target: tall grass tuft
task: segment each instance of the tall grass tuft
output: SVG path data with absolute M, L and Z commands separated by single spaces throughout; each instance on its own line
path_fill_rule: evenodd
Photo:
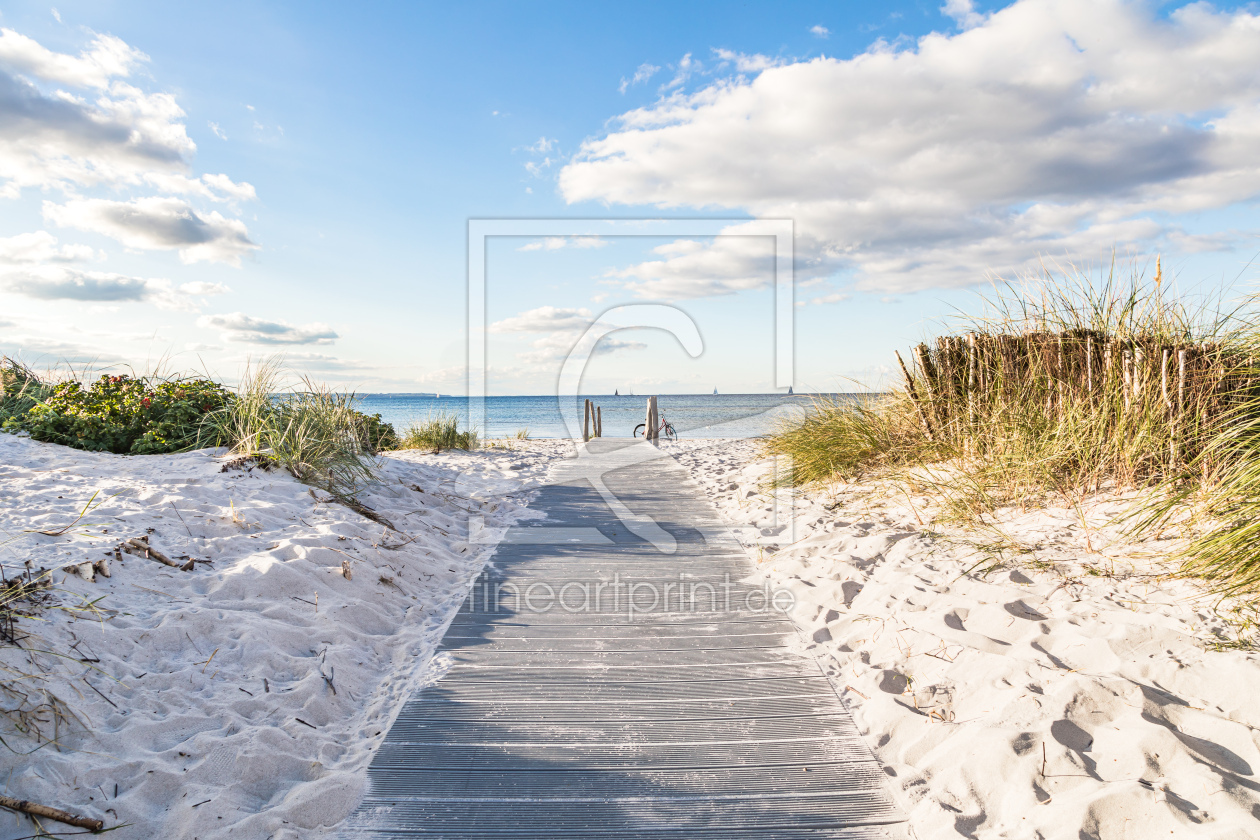
M 807 418 L 770 436 L 766 451 L 791 456 L 796 482 L 813 482 L 834 478 L 855 479 L 876 470 L 913 483 L 936 495 L 948 517 L 974 524 L 1003 504 L 1036 502 L 1050 495 L 1072 496 L 1111 487 L 1146 487 L 1214 476 L 1232 456 L 1227 448 L 1210 444 L 1231 418 L 1256 414 L 1258 378 L 1249 371 L 1257 343 L 1241 310 L 1226 310 L 1214 301 L 1194 302 L 1177 295 L 1158 270 L 1153 278 L 1118 278 L 1114 269 L 1098 281 L 1077 274 L 1035 287 L 1002 286 L 988 301 L 983 316 L 963 319 L 962 333 L 919 345 L 899 366 L 904 379 L 890 394 L 854 402 L 819 403 Z
M 427 449 L 435 451 L 446 449 L 474 450 L 480 443 L 478 433 L 475 429 L 459 430 L 458 416 L 451 414 L 439 414 L 411 425 L 401 437 L 398 448 L 403 449 Z
M 285 388 L 282 384 L 282 372 L 277 362 L 269 361 L 247 369 L 238 386 L 232 404 L 210 418 L 217 432 L 236 454 L 266 456 L 281 464 L 297 479 L 342 497 L 351 496 L 376 476 L 376 449 L 371 420 L 354 409 L 354 393 L 340 393 L 303 377 L 299 388 Z
M 0 357 L 0 426 L 7 420 L 23 417 L 37 404 L 52 395 L 55 384 L 39 376 L 28 367 L 19 361 L 8 357 Z

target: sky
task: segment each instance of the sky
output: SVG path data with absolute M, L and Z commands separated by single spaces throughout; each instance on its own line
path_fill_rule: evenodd
M 755 219 L 791 221 L 795 390 L 876 388 L 892 374 L 895 351 L 947 330 L 955 313 L 974 311 L 996 280 L 1058 283 L 1069 273 L 1150 272 L 1158 255 L 1166 276 L 1191 293 L 1242 295 L 1254 289 L 1260 166 L 1260 5 L 1086 0 L 1020 0 L 1016 2 L 515 4 L 125 3 L 8 2 L 0 10 L 0 350 L 35 367 L 207 373 L 232 382 L 249 362 L 278 355 L 292 371 L 362 392 L 465 392 L 469 219 L 721 219 L 720 235 L 697 238 L 646 235 L 489 237 L 485 247 L 486 353 L 490 394 L 554 394 L 560 364 L 590 323 L 611 307 L 648 302 L 676 306 L 695 322 L 705 346 L 695 358 L 661 330 L 625 329 L 602 339 L 582 381 L 587 393 L 774 392 L 774 239 L 748 233 Z

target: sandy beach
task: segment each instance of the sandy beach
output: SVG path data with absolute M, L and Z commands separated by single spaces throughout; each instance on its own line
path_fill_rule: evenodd
M 565 441 L 513 441 L 510 447 L 438 454 L 391 453 L 362 502 L 399 529 L 393 532 L 277 471 L 234 462 L 218 450 L 136 458 L 87 453 L 0 435 L 0 524 L 9 536 L 68 525 L 94 492 L 99 505 L 61 537 L 30 533 L 5 547 L 6 570 L 54 566 L 56 598 L 65 607 L 92 600 L 96 613 L 49 611 L 19 625 L 30 649 L 72 650 L 79 660 L 3 649 L 4 664 L 44 675 L 31 684 L 58 696 L 75 717 L 53 746 L 0 760 L 10 793 L 104 819 L 128 838 L 300 838 L 330 836 L 359 801 L 372 753 L 408 695 L 443 674 L 433 650 L 504 528 L 529 516 L 528 496 L 572 450 Z M 1260 808 L 1260 656 L 1229 647 L 1234 631 L 1195 584 L 1167 579 L 1156 544 L 1126 545 L 1100 524 L 1119 510 L 1119 500 L 1095 499 L 1083 510 L 1004 511 L 1003 526 L 1033 551 L 988 574 L 968 573 L 979 555 L 963 536 L 932 529 L 925 500 L 890 501 L 860 485 L 766 495 L 772 462 L 758 459 L 755 441 L 690 441 L 663 445 L 716 507 L 771 588 L 791 591 L 801 650 L 819 661 L 883 768 L 917 838 L 1254 838 Z M 184 572 L 129 553 L 92 582 L 63 568 L 103 558 L 123 539 L 140 535 L 168 556 L 211 561 Z M 31 822 L 10 813 L 0 818 L 0 839 L 32 834 Z M 468 538 L 469 513 L 483 517 L 484 528 Z M 20 754 L 35 742 L 8 740 Z
M 237 467 L 219 450 L 137 458 L 85 452 L 0 434 L 0 528 L 10 538 L 2 557 L 8 577 L 26 569 L 53 568 L 54 598 L 65 608 L 92 601 L 90 611 L 47 610 L 18 624 L 24 649 L 58 652 L 55 657 L 4 646 L 0 661 L 11 670 L 44 675 L 18 685 L 55 694 L 74 717 L 54 745 L 47 745 L 6 732 L 0 770 L 8 794 L 128 826 L 113 836 L 139 838 L 307 838 L 343 820 L 357 804 L 370 755 L 405 699 L 425 680 L 435 646 L 493 545 L 494 535 L 527 512 L 521 491 L 543 474 L 550 449 L 441 454 L 390 453 L 378 481 L 360 499 L 400 530 L 390 531 L 276 469 Z M 147 535 L 151 546 L 170 557 L 208 560 L 186 572 L 113 549 L 124 539 Z M 32 822 L 8 811 L 0 813 L 0 838 L 34 834 Z M 110 576 L 88 581 L 63 567 L 108 558 Z M 77 526 L 59 537 L 24 532 L 58 529 L 73 522 L 93 493 L 98 504 Z M 468 542 L 468 513 L 482 515 L 485 531 Z
M 757 444 L 747 441 L 682 441 L 672 449 L 719 510 L 771 586 L 793 591 L 802 645 L 828 674 L 904 802 L 917 838 L 1248 838 L 1260 836 L 1260 658 L 1254 651 L 1227 649 L 1238 633 L 1214 608 L 1218 600 L 1190 581 L 1169 580 L 1165 541 L 1128 544 L 1108 522 L 1126 506 L 1116 498 L 1098 497 L 1072 508 L 1000 511 L 1001 528 L 1030 549 L 987 575 L 967 572 L 985 557 L 973 545 L 985 538 L 933 528 L 927 499 L 890 498 L 858 484 L 781 494 L 777 504 L 763 491 L 774 465 L 756 459 Z

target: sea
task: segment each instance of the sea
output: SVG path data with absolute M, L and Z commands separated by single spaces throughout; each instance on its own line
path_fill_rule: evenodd
M 682 438 L 747 438 L 769 434 L 777 425 L 805 415 L 818 398 L 842 400 L 851 395 L 831 394 L 717 394 L 709 395 L 658 395 L 658 409 Z M 552 396 L 489 396 L 485 398 L 485 427 L 476 429 L 485 438 L 511 437 L 523 431 L 531 438 L 569 438 L 561 415 L 559 398 Z M 470 422 L 467 398 L 433 394 L 359 394 L 359 410 L 369 414 L 378 414 L 400 432 L 413 423 L 444 415 L 457 415 L 463 428 Z M 630 395 L 581 395 L 575 405 L 575 414 L 580 424 L 582 415 L 581 399 L 591 399 L 601 410 L 604 437 L 631 437 L 636 425 L 645 422 L 647 397 Z M 580 427 L 572 431 L 580 437 Z

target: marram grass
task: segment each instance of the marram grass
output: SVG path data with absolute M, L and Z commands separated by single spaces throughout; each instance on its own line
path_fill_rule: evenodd
M 398 449 L 426 449 L 437 451 L 448 449 L 472 450 L 477 448 L 480 442 L 477 431 L 472 429 L 460 430 L 457 416 L 453 414 L 439 414 L 412 424 L 401 436 Z
M 1260 595 L 1260 323 L 1251 303 L 1232 310 L 1179 297 L 1158 271 L 1154 279 L 1118 281 L 1113 273 L 1098 283 L 1071 277 L 1030 293 L 1007 286 L 988 304 L 986 317 L 964 319 L 961 333 L 923 344 L 900 360 L 904 376 L 891 393 L 847 401 L 820 401 L 806 418 L 779 428 L 765 443 L 766 452 L 791 457 L 793 481 L 801 483 L 881 477 L 935 496 L 945 519 L 977 527 L 999 507 L 1035 505 L 1054 496 L 1072 501 L 1099 490 L 1141 489 L 1155 502 L 1139 518 L 1142 530 L 1160 527 L 1175 510 L 1193 510 L 1202 526 L 1179 555 L 1184 573 L 1201 578 L 1224 595 Z

